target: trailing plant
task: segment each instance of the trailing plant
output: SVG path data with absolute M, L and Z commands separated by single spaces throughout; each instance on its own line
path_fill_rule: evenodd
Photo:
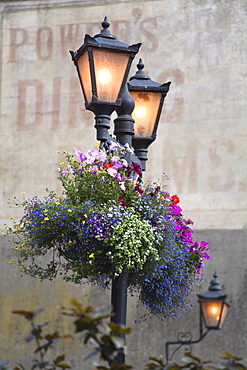
M 113 142 L 108 153 L 102 150 L 89 150 L 86 154 L 75 148 L 75 154 L 63 153 L 65 159 L 59 164 L 58 177 L 64 187 L 61 197 L 50 191 L 43 200 L 35 198 L 18 202 L 15 198 L 15 205 L 23 207 L 24 214 L 20 221 L 13 220 L 13 227 L 6 226 L 6 233 L 16 236 L 14 249 L 19 255 L 8 262 L 19 264 L 20 272 L 42 279 L 53 279 L 59 274 L 67 281 L 78 283 L 84 280 L 107 288 L 111 280 L 119 276 L 124 270 L 128 277 L 128 287 L 131 292 L 136 292 L 147 310 L 147 314 L 155 314 L 163 317 L 176 314 L 183 307 L 190 307 L 192 303 L 191 296 L 201 277 L 200 273 L 203 266 L 203 259 L 209 259 L 207 242 L 196 242 L 193 238 L 192 221 L 185 219 L 179 206 L 179 199 L 177 195 L 172 196 L 156 183 L 142 183 L 140 177 L 141 172 L 139 164 L 131 161 L 132 151 L 128 147 L 124 148 Z M 49 259 L 44 261 L 45 254 Z

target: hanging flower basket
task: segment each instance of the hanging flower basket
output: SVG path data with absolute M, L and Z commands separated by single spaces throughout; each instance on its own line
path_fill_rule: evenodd
M 42 200 L 35 198 L 15 203 L 24 208 L 24 214 L 19 222 L 14 222 L 13 227 L 6 227 L 7 234 L 13 234 L 17 237 L 14 248 L 19 254 L 16 260 L 22 272 L 42 280 L 46 278 L 51 280 L 59 274 L 67 281 L 79 283 L 85 278 L 89 282 L 107 287 L 110 281 L 125 271 L 128 275 L 128 289 L 137 292 L 140 300 L 147 309 L 147 313 L 157 314 L 161 316 L 174 315 L 181 306 L 191 305 L 191 294 L 200 277 L 200 272 L 203 265 L 203 258 L 209 259 L 206 241 L 199 243 L 193 240 L 192 221 L 183 218 L 178 196 L 171 196 L 156 184 L 148 183 L 144 186 L 140 181 L 140 166 L 135 162 L 131 167 L 125 159 L 130 149 L 121 147 L 113 142 L 108 153 L 101 150 L 90 150 L 84 154 L 75 147 L 75 154 L 64 153 L 64 161 L 59 164 L 58 174 L 64 190 L 62 195 L 58 196 L 53 192 L 49 192 L 48 196 Z M 43 261 L 43 255 L 48 255 L 50 259 L 49 263 Z

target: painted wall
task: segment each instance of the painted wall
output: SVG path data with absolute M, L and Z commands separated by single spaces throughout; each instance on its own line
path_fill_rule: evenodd
M 120 40 L 130 44 L 142 42 L 142 48 L 133 64 L 131 75 L 135 73 L 138 57 L 142 57 L 145 64 L 145 71 L 152 79 L 161 83 L 172 81 L 171 89 L 166 99 L 156 142 L 150 148 L 145 180 L 160 180 L 163 172 L 168 175 L 167 188 L 173 194 L 179 194 L 185 216 L 194 220 L 198 235 L 211 242 L 212 256 L 205 273 L 206 278 L 210 280 L 216 268 L 227 292 L 234 302 L 225 328 L 219 333 L 210 333 L 202 346 L 197 345 L 198 355 L 215 356 L 226 349 L 242 356 L 247 347 L 246 298 L 247 273 L 246 240 L 247 210 L 246 183 L 247 172 L 246 157 L 247 148 L 246 131 L 246 97 L 247 53 L 246 36 L 247 10 L 245 0 L 229 1 L 201 0 L 179 1 L 79 1 L 46 0 L 42 1 L 0 1 L 1 29 L 1 95 L 0 154 L 0 228 L 11 216 L 20 217 L 22 212 L 7 205 L 8 198 L 21 198 L 24 191 L 27 198 L 46 195 L 45 189 L 60 191 L 56 170 L 60 157 L 56 150 L 72 152 L 74 145 L 85 150 L 96 146 L 93 113 L 84 110 L 84 104 L 76 72 L 68 51 L 77 49 L 83 42 L 85 32 L 94 35 L 100 31 L 103 18 L 107 15 L 111 24 L 111 32 Z M 17 361 L 25 358 L 24 346 L 19 344 L 23 335 L 21 321 L 10 315 L 11 309 L 47 306 L 48 310 L 66 303 L 70 297 L 81 298 L 85 304 L 91 302 L 99 307 L 103 304 L 109 304 L 109 293 L 89 286 L 76 287 L 59 281 L 42 283 L 27 277 L 19 279 L 16 266 L 7 265 L 12 255 L 10 245 L 5 238 L 1 237 L 1 263 L 0 313 L 1 331 L 0 360 L 7 358 Z M 166 340 L 174 340 L 177 330 L 190 330 L 197 319 L 196 306 L 194 313 L 183 315 L 178 321 L 170 323 L 153 320 L 135 327 L 129 347 L 129 360 L 139 368 L 142 363 L 142 356 L 162 354 Z M 76 352 L 77 368 L 90 369 L 90 363 L 78 366 L 82 344 L 74 343 L 64 344 L 63 351 Z M 128 319 L 131 326 L 139 312 L 135 300 L 129 298 Z M 61 331 L 69 330 L 69 326 L 61 321 Z M 208 289 L 207 282 L 202 290 Z

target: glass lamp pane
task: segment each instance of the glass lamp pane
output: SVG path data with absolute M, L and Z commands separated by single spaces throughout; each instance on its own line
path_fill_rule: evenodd
M 219 327 L 219 329 L 221 329 L 225 320 L 225 319 L 228 309 L 229 306 L 225 303 L 224 302 L 222 310 L 221 319 Z
M 90 103 L 92 99 L 92 89 L 90 73 L 90 69 L 88 56 L 88 52 L 86 50 L 78 59 L 78 61 L 77 61 L 80 78 L 81 84 L 82 84 L 85 97 L 87 103 Z
M 161 93 L 143 92 L 130 92 L 135 102 L 135 108 L 132 114 L 132 117 L 135 121 L 135 126 L 134 128 L 135 132 L 135 136 L 148 137 L 152 136 L 153 131 L 157 116 L 160 102 L 162 95 Z
M 99 100 L 110 102 L 116 102 L 123 81 L 127 66 L 129 58 L 129 54 L 124 54 L 102 50 L 94 49 L 93 53 L 94 57 L 95 72 L 97 91 L 97 95 Z
M 203 314 L 205 321 L 206 326 L 212 328 L 217 328 L 218 326 L 219 321 L 221 318 L 221 314 L 223 302 L 222 301 L 218 302 L 210 302 L 204 301 L 202 302 L 201 302 Z

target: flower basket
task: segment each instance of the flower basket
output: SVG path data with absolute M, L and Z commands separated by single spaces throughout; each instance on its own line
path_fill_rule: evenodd
M 178 205 L 180 199 L 176 196 L 171 196 L 158 185 L 149 183 L 143 185 L 140 180 L 140 166 L 136 163 L 128 164 L 125 158 L 131 151 L 128 147 L 124 148 L 112 143 L 109 152 L 98 150 L 91 150 L 84 154 L 75 147 L 75 154 L 63 153 L 65 160 L 60 163 L 58 171 L 64 190 L 60 197 L 51 191 L 43 200 L 36 198 L 15 203 L 24 208 L 24 214 L 19 222 L 14 222 L 13 227 L 6 227 L 7 234 L 13 234 L 19 238 L 14 248 L 19 254 L 16 260 L 21 272 L 42 279 L 47 278 L 51 280 L 59 274 L 67 281 L 79 283 L 85 278 L 89 282 L 105 287 L 124 270 L 128 275 L 128 287 L 130 291 L 138 293 L 140 301 L 147 307 L 147 314 L 154 314 L 162 316 L 173 315 L 182 307 L 191 305 L 191 295 L 201 277 L 200 272 L 203 265 L 203 258 L 209 259 L 207 243 L 203 241 L 199 243 L 193 240 L 192 221 L 184 218 L 181 209 Z M 50 263 L 43 263 L 42 257 L 48 253 L 51 258 Z

